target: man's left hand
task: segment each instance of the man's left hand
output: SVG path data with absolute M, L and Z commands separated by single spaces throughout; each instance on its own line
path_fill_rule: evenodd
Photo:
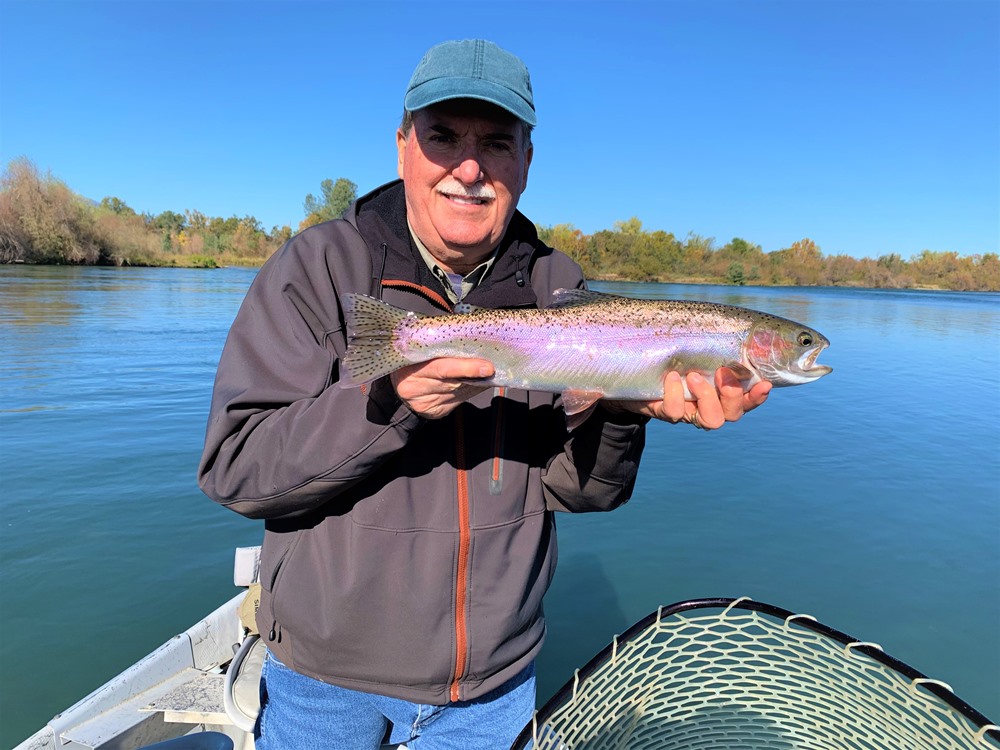
M 664 396 L 662 400 L 650 401 L 603 401 L 603 406 L 611 411 L 629 411 L 672 423 L 687 422 L 706 430 L 718 429 L 726 422 L 738 421 L 744 414 L 765 402 L 772 387 L 770 382 L 764 381 L 757 383 L 745 394 L 740 382 L 731 369 L 723 367 L 715 371 L 714 384 L 698 373 L 689 373 L 683 381 L 679 373 L 672 371 L 664 376 Z M 695 401 L 685 401 L 684 381 Z

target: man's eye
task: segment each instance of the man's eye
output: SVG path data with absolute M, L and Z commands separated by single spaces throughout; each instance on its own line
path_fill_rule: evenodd
M 512 148 L 510 143 L 502 141 L 494 141 L 492 142 L 487 142 L 486 147 L 489 150 L 495 153 L 511 153 Z

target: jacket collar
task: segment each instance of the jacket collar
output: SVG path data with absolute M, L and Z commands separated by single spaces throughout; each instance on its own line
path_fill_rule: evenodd
M 414 247 L 407 227 L 405 195 L 402 180 L 395 180 L 358 199 L 348 212 L 347 217 L 355 225 L 373 253 L 373 267 L 381 287 L 391 286 L 407 288 L 429 299 L 444 309 L 452 308 L 440 290 L 440 284 Z M 534 225 L 517 210 L 500 243 L 497 257 L 490 270 L 463 301 L 472 305 L 491 308 L 538 307 L 537 300 L 530 283 L 530 271 L 538 240 Z

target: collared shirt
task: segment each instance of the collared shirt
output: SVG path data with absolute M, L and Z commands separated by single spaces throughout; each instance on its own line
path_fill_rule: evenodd
M 436 278 L 441 282 L 445 292 L 452 303 L 458 303 L 474 288 L 478 285 L 493 263 L 497 255 L 496 250 L 482 263 L 465 275 L 445 271 L 414 232 L 408 221 L 408 227 L 414 243 L 428 267 Z

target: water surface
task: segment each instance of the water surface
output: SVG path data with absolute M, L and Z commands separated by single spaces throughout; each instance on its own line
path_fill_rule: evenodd
M 766 405 L 739 423 L 709 434 L 685 425 L 652 424 L 635 496 L 616 513 L 559 517 L 560 566 L 546 604 L 550 635 L 539 662 L 539 698 L 546 698 L 613 637 L 659 605 L 692 598 L 744 595 L 813 616 L 833 627 L 872 642 L 931 677 L 949 682 L 963 699 L 996 720 L 1000 711 L 1000 294 L 595 283 L 597 289 L 638 296 L 713 300 L 761 309 L 808 323 L 833 341 L 820 360 L 834 367 L 832 375 L 802 387 L 776 390 Z M 260 526 L 211 503 L 194 483 L 214 372 L 226 333 L 255 271 L 222 270 L 0 267 L 0 464 L 2 637 L 0 641 L 0 746 L 12 746 L 57 713 L 231 596 L 233 547 L 260 543 Z

